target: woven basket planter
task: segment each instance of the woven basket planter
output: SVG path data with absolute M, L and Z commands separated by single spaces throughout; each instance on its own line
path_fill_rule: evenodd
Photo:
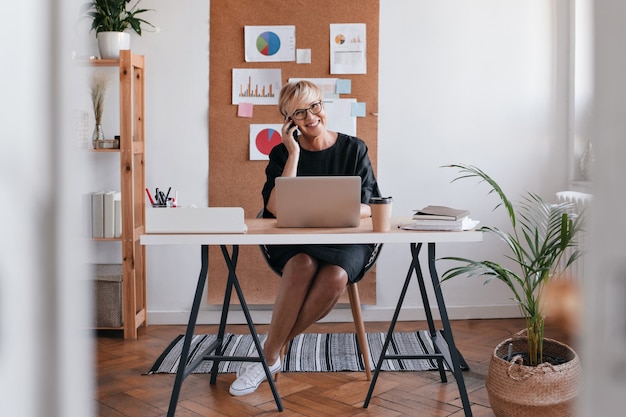
M 509 343 L 513 343 L 512 352 L 527 352 L 527 337 L 516 337 L 504 341 L 497 346 L 491 359 L 486 386 L 492 410 L 497 417 L 550 417 L 554 416 L 565 417 L 574 415 L 574 404 L 581 389 L 581 377 L 582 371 L 579 359 L 574 350 L 566 345 L 551 339 L 544 339 L 543 353 L 566 359 L 564 363 L 557 365 L 545 363 L 532 367 L 521 364 L 521 356 L 513 357 L 512 363 L 502 359 L 508 355 Z

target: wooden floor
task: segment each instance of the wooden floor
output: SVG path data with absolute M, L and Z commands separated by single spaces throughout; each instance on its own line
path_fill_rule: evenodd
M 184 381 L 176 414 L 179 417 L 217 416 L 302 416 L 315 417 L 372 416 L 381 417 L 404 416 L 464 416 L 455 379 L 448 373 L 448 384 L 441 383 L 437 372 L 381 372 L 368 409 L 361 408 L 369 387 L 363 372 L 317 373 L 284 373 L 276 384 L 284 406 L 284 413 L 278 413 L 268 383 L 263 383 L 255 393 L 242 397 L 231 397 L 228 392 L 229 385 L 235 378 L 235 374 L 219 374 L 216 385 L 209 384 L 209 375 L 191 375 Z M 99 334 L 96 343 L 97 396 L 96 401 L 98 416 L 107 417 L 133 416 L 138 417 L 165 416 L 175 375 L 143 375 L 176 335 L 184 333 L 184 326 L 153 325 L 141 330 L 137 341 L 126 341 L 116 334 Z M 470 367 L 464 375 L 474 417 L 493 417 L 484 385 L 490 356 L 498 343 L 523 328 L 523 319 L 505 320 L 461 320 L 452 322 L 453 333 L 458 347 Z M 350 332 L 354 330 L 351 322 L 313 325 L 310 332 Z M 396 331 L 409 331 L 427 328 L 425 322 L 399 322 Z M 366 323 L 367 332 L 387 331 L 388 323 Z M 196 333 L 214 333 L 217 326 L 198 326 Z M 229 326 L 227 332 L 247 333 L 247 326 Z M 548 328 L 545 335 L 563 340 L 557 329 L 552 331 Z M 266 332 L 266 326 L 256 326 L 259 333 Z

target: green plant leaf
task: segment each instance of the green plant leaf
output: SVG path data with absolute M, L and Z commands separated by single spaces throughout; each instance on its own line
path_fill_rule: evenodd
M 501 203 L 495 206 L 494 210 L 503 204 L 505 206 L 514 228 L 516 220 L 515 217 L 515 212 L 511 203 L 504 193 L 501 188 L 491 177 L 475 166 L 462 164 L 453 164 L 445 166 L 447 167 L 457 168 L 464 174 L 454 179 L 453 182 L 465 178 L 478 177 L 482 181 L 486 182 L 492 187 L 488 194 L 496 192 L 501 199 Z
M 490 186 L 488 195 L 496 193 L 500 200 L 493 210 L 501 206 L 506 208 L 513 232 L 507 233 L 494 226 L 484 226 L 477 230 L 498 238 L 508 250 L 503 256 L 515 263 L 519 269 L 517 273 L 504 267 L 496 262 L 487 260 L 477 261 L 465 258 L 451 257 L 440 258 L 461 263 L 443 273 L 442 282 L 460 276 L 472 277 L 484 276 L 486 285 L 495 279 L 504 283 L 512 292 L 511 300 L 515 301 L 526 320 L 531 365 L 538 365 L 542 357 L 543 336 L 545 318 L 541 310 L 541 290 L 562 265 L 564 270 L 583 254 L 577 248 L 576 236 L 583 231 L 585 213 L 575 216 L 570 214 L 573 207 L 571 203 L 552 204 L 545 201 L 538 195 L 530 192 L 526 194 L 515 208 L 497 182 L 477 167 L 463 164 L 453 164 L 446 166 L 458 169 L 460 173 L 452 182 L 468 178 L 478 178 L 480 183 L 485 182 Z M 561 259 L 569 248 L 574 250 L 568 252 L 567 259 Z
M 153 11 L 152 9 L 138 8 L 139 4 L 142 0 L 137 0 L 132 7 L 127 8 L 131 0 L 96 0 L 85 4 L 81 7 L 81 11 L 84 17 L 92 19 L 91 30 L 97 33 L 108 31 L 122 32 L 130 28 L 140 35 L 142 34 L 142 26 L 146 25 L 151 27 L 155 26 L 144 19 L 137 17 L 138 14 Z

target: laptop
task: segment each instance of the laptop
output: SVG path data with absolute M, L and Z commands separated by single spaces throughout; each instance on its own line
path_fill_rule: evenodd
M 360 225 L 361 181 L 360 176 L 298 176 L 294 177 L 277 177 L 275 183 L 276 211 L 277 227 L 355 227 Z

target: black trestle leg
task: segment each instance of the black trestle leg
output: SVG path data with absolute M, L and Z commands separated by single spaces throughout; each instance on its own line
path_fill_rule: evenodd
M 383 346 L 363 407 L 368 408 L 380 370 L 385 359 L 418 359 L 423 358 L 436 359 L 442 384 L 447 382 L 444 363 L 448 365 L 455 378 L 466 417 L 471 417 L 472 413 L 460 365 L 460 357 L 452 336 L 452 332 L 435 264 L 435 243 L 428 243 L 428 267 L 442 323 L 445 338 L 441 337 L 436 330 L 423 275 L 419 261 L 419 255 L 422 244 L 411 243 L 411 250 L 412 260 Z M 430 334 L 434 345 L 435 354 L 393 355 L 387 352 L 399 314 L 403 304 L 411 278 L 414 272 L 417 279 Z

